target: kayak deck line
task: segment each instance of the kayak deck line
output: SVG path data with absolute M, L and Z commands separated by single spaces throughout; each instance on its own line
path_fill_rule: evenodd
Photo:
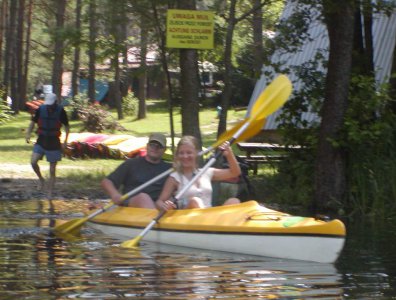
M 152 228 L 152 231 L 163 232 L 173 232 L 188 233 L 195 234 L 193 233 L 202 234 L 215 234 L 234 235 L 238 234 L 239 235 L 255 235 L 260 236 L 264 235 L 271 236 L 300 236 L 313 237 L 336 238 L 345 238 L 345 235 L 335 234 L 306 233 L 292 232 L 256 232 L 248 231 L 250 232 L 238 231 L 234 231 L 226 230 L 228 231 L 214 230 L 197 230 L 177 229 L 161 228 L 160 224 Z M 106 222 L 102 222 L 93 220 L 89 220 L 90 223 L 95 224 L 107 226 L 112 226 L 126 228 L 135 229 L 139 230 L 145 228 L 145 226 L 136 226 L 121 224 L 123 225 L 114 224 L 110 224 Z

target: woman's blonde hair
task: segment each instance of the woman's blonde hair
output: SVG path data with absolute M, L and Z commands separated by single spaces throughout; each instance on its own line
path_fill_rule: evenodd
M 200 150 L 199 149 L 199 145 L 198 141 L 194 136 L 186 135 L 187 136 L 183 136 L 178 143 L 175 153 L 173 161 L 173 167 L 177 170 L 175 171 L 181 172 L 181 165 L 177 158 L 178 153 L 181 146 L 185 145 L 189 145 L 193 146 L 196 151 Z M 198 162 L 198 156 L 196 159 L 196 162 Z

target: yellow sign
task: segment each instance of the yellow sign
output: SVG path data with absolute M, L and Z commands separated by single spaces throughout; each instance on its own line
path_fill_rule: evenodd
M 167 23 L 166 46 L 169 48 L 181 48 L 204 49 L 213 49 L 214 45 L 214 13 L 210 11 L 184 10 L 169 9 L 167 13 Z

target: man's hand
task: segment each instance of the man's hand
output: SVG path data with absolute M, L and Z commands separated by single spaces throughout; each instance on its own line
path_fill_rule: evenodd
M 111 197 L 113 203 L 115 203 L 117 205 L 121 205 L 123 202 L 121 198 L 122 198 L 122 195 L 120 194 L 116 194 Z
M 33 121 L 31 121 L 26 132 L 26 138 L 25 136 L 26 142 L 29 144 L 30 143 L 31 133 L 33 131 L 35 124 Z

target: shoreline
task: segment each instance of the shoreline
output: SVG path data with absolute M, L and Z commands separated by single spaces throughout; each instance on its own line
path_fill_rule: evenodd
M 40 199 L 48 199 L 45 192 L 38 190 L 39 181 L 29 164 L 17 164 L 7 163 L 5 164 L 0 164 L 1 173 L 0 180 L 0 200 L 17 200 Z M 91 199 L 102 199 L 107 197 L 102 190 L 95 186 L 88 187 L 81 189 L 76 189 L 71 181 L 63 178 L 58 177 L 56 182 L 52 199 L 82 199 L 86 200 Z M 66 169 L 72 167 L 59 165 L 56 169 Z M 48 166 L 43 166 L 42 169 L 43 173 L 48 173 Z

